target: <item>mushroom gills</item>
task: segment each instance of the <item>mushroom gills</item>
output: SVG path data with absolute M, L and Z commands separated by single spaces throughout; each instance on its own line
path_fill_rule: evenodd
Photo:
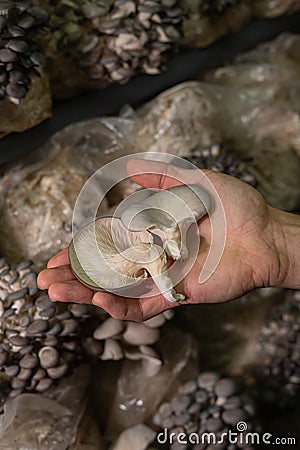
M 191 224 L 196 222 L 208 212 L 210 207 L 210 199 L 207 193 L 198 185 L 180 185 L 164 190 L 156 192 L 142 203 L 130 205 L 121 215 L 121 220 L 125 227 L 132 231 L 141 232 L 139 231 L 148 230 L 153 234 L 158 235 L 162 241 L 163 247 L 168 255 L 173 259 L 185 259 L 188 255 L 186 244 L 186 235 Z
M 172 281 L 167 274 L 167 259 L 163 248 L 153 243 L 153 236 L 147 231 L 133 232 L 126 229 L 120 219 L 111 217 L 100 218 L 81 229 L 74 237 L 69 247 L 69 257 L 72 270 L 75 276 L 85 285 L 95 290 L 101 290 L 116 291 L 121 288 L 132 285 L 151 275 L 153 281 L 165 298 L 172 302 L 183 300 L 184 296 L 174 291 Z

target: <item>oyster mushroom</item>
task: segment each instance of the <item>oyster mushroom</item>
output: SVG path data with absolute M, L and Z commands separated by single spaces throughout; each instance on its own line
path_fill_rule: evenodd
M 153 376 L 157 374 L 160 370 L 162 365 L 162 362 L 157 353 L 150 347 L 144 346 L 139 346 L 139 350 L 135 348 L 131 348 L 125 349 L 124 354 L 127 359 L 135 361 L 142 361 L 142 369 L 145 376 Z M 142 351 L 143 347 L 147 349 L 146 351 Z
M 119 360 L 123 358 L 123 352 L 121 346 L 118 341 L 112 338 L 109 338 L 105 340 L 103 353 L 100 355 L 100 359 L 104 361 L 107 360 Z
M 131 231 L 141 232 L 143 230 L 148 230 L 160 237 L 167 255 L 177 260 L 186 258 L 188 254 L 185 240 L 187 231 L 191 224 L 203 217 L 208 212 L 210 205 L 210 199 L 207 193 L 200 187 L 196 185 L 180 185 L 164 190 L 159 191 L 152 195 L 142 203 L 133 204 L 124 211 L 121 216 L 122 223 Z
M 120 288 L 125 288 L 136 284 L 150 275 L 160 291 L 166 299 L 172 302 L 183 300 L 184 296 L 175 292 L 172 281 L 167 274 L 167 259 L 163 250 L 160 246 L 153 244 L 153 237 L 148 231 L 132 232 L 126 229 L 120 219 L 112 217 L 102 217 L 87 225 L 75 235 L 69 247 L 69 258 L 74 275 L 85 285 L 95 290 L 107 290 L 116 293 L 121 293 Z
M 154 344 L 158 340 L 159 336 L 159 331 L 160 330 L 148 327 L 142 323 L 128 322 L 126 330 L 123 335 L 123 339 L 127 344 L 136 345 L 147 345 Z
M 99 325 L 96 329 L 93 334 L 94 339 L 98 340 L 102 340 L 110 338 L 118 335 L 124 330 L 125 326 L 124 322 L 120 320 L 115 319 L 111 317 L 108 318 L 108 319 Z
M 47 45 L 50 37 L 45 38 L 45 47 L 50 47 L 53 51 L 48 50 L 52 76 L 57 80 L 57 61 L 64 61 L 69 68 L 66 72 L 62 68 L 59 77 L 59 81 L 55 87 L 55 96 L 66 97 L 66 91 L 72 95 L 79 89 L 83 82 L 102 88 L 110 83 L 125 83 L 134 75 L 141 73 L 151 74 L 160 72 L 169 51 L 173 51 L 182 34 L 181 29 L 186 9 L 176 0 L 171 7 L 156 1 L 145 4 L 144 0 L 127 1 L 95 0 L 83 1 L 79 0 L 67 1 L 44 2 L 51 15 L 51 24 L 53 32 L 51 38 L 51 45 Z M 77 73 L 76 66 L 80 68 L 81 77 L 76 76 L 70 81 L 69 72 L 71 63 Z
M 0 49 L 0 103 L 4 98 L 15 105 L 19 105 L 22 100 L 28 93 L 37 76 L 44 75 L 40 67 L 45 65 L 45 59 L 37 39 L 42 33 L 50 18 L 48 13 L 44 7 L 33 5 L 32 0 L 16 1 L 9 0 L 5 1 L 0 1 L 0 30 L 1 34 Z
M 162 362 L 159 358 L 148 355 L 144 355 L 143 358 L 142 366 L 145 376 L 153 376 L 157 374 L 160 370 L 162 366 Z
M 138 424 L 128 428 L 121 432 L 121 433 L 118 437 L 117 441 L 111 446 L 109 450 L 146 450 L 151 442 L 155 439 L 156 434 L 154 430 L 143 424 Z

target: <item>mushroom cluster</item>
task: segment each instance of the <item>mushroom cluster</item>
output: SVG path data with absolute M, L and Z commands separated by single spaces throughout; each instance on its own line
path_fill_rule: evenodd
M 162 361 L 158 353 L 150 346 L 158 341 L 160 334 L 159 329 L 165 322 L 173 317 L 173 312 L 169 310 L 161 314 L 142 323 L 138 323 L 130 321 L 122 321 L 109 317 L 96 328 L 91 337 L 87 337 L 83 343 L 85 351 L 93 358 L 96 357 L 103 361 L 112 360 L 120 360 L 124 357 L 129 360 L 141 362 L 144 376 L 152 376 L 158 373 L 162 365 Z
M 107 314 L 92 305 L 74 304 L 64 305 L 53 303 L 44 292 L 38 291 L 35 272 L 31 271 L 32 263 L 28 260 L 23 261 L 14 268 L 8 264 L 6 258 L 0 258 L 0 380 L 1 386 L 0 407 L 8 397 L 12 398 L 23 392 L 45 392 L 58 380 L 71 373 L 72 369 L 88 357 L 103 360 L 118 360 L 124 357 L 132 360 L 141 361 L 147 376 L 158 372 L 162 363 L 161 359 L 151 346 L 159 337 L 159 327 L 173 315 L 167 312 L 143 323 L 125 322 L 110 318 Z
M 114 1 L 106 0 L 101 1 L 89 0 L 82 1 L 74 0 L 53 1 L 48 7 L 51 17 L 51 45 L 47 47 L 51 70 L 51 59 L 57 60 L 57 53 L 73 58 L 77 65 L 77 72 L 80 68 L 90 80 L 99 81 L 104 85 L 113 82 L 126 82 L 134 75 L 138 73 L 145 73 L 152 74 L 159 73 L 167 51 L 172 49 L 181 36 L 181 24 L 184 16 L 183 11 L 177 0 L 118 0 Z M 53 55 L 51 52 L 56 46 L 56 51 Z M 52 70 L 57 71 L 54 66 Z
M 254 187 L 258 185 L 254 174 L 251 173 L 250 165 L 254 158 L 242 157 L 222 144 L 216 143 L 208 147 L 204 148 L 193 147 L 190 151 L 190 155 L 182 157 L 201 169 L 209 169 L 236 177 Z
M 271 317 L 263 327 L 258 338 L 258 346 L 260 350 L 262 364 L 258 367 L 257 374 L 260 382 L 266 385 L 263 391 L 263 400 L 283 406 L 290 403 L 295 397 L 300 385 L 300 370 L 299 366 L 300 352 L 300 340 L 299 336 L 300 326 L 300 291 L 287 291 L 285 301 L 274 307 Z
M 196 222 L 208 212 L 210 205 L 210 199 L 207 193 L 197 185 L 181 185 L 157 192 L 144 190 L 138 192 L 150 192 L 150 196 L 141 203 L 137 202 L 132 203 L 124 209 L 120 217 L 102 217 L 85 226 L 76 233 L 69 247 L 69 258 L 74 275 L 85 285 L 95 290 L 108 290 L 118 294 L 124 294 L 124 289 L 131 286 L 136 286 L 138 282 L 151 276 L 153 281 L 167 300 L 173 302 L 184 300 L 184 295 L 175 292 L 172 281 L 168 274 L 168 257 L 173 260 L 183 259 L 187 257 L 186 234 L 191 224 Z M 154 236 L 159 237 L 161 245 L 154 243 Z
M 252 405 L 245 402 L 240 394 L 237 382 L 233 378 L 225 377 L 221 377 L 217 372 L 202 372 L 196 379 L 187 382 L 181 386 L 173 398 L 169 401 L 162 403 L 153 418 L 154 425 L 167 430 L 169 436 L 174 432 L 173 436 L 178 436 L 181 432 L 186 435 L 197 434 L 200 438 L 203 433 L 213 433 L 217 439 L 216 443 L 210 442 L 198 442 L 183 444 L 177 441 L 175 437 L 169 448 L 172 450 L 202 449 L 211 448 L 209 444 L 217 444 L 215 448 L 231 450 L 242 448 L 252 449 L 251 444 L 245 447 L 245 443 L 238 439 L 236 444 L 230 444 L 226 435 L 230 429 L 234 429 L 238 422 L 242 421 L 247 423 L 248 430 L 251 430 L 251 425 Z M 225 436 L 222 440 L 222 435 Z
M 45 392 L 52 385 L 54 380 L 60 379 L 69 372 L 70 368 L 81 359 L 81 348 L 79 330 L 79 325 L 88 315 L 88 309 L 83 305 L 70 305 L 68 309 L 61 309 L 50 301 L 49 297 L 38 290 L 36 282 L 36 275 L 31 269 L 32 261 L 23 261 L 13 269 L 7 262 L 5 258 L 0 259 L 0 327 L 1 333 L 0 356 L 1 400 L 3 402 L 7 396 L 14 397 L 25 391 Z
M 30 88 L 32 76 L 40 76 L 37 68 L 45 64 L 45 59 L 40 46 L 36 41 L 36 36 L 43 31 L 49 19 L 49 14 L 43 7 L 35 5 L 31 0 L 19 1 L 8 0 L 0 3 L 0 31 L 1 35 L 0 46 L 0 100 L 4 98 L 15 104 L 19 104 L 20 100 L 25 97 L 26 93 Z

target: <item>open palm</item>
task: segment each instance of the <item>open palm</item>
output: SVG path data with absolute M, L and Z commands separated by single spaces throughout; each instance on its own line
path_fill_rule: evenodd
M 75 279 L 69 264 L 67 248 L 60 252 L 49 261 L 47 268 L 39 274 L 38 282 L 41 289 L 49 289 L 49 295 L 52 300 L 59 301 L 85 303 L 91 303 L 103 308 L 112 316 L 118 319 L 142 321 L 180 304 L 218 302 L 234 299 L 255 288 L 267 285 L 272 285 L 271 270 L 276 273 L 277 255 L 269 234 L 270 212 L 271 208 L 266 204 L 263 198 L 256 190 L 244 183 L 232 177 L 211 171 L 203 171 L 214 187 L 218 194 L 224 209 L 226 220 L 226 241 L 223 255 L 216 270 L 205 283 L 199 284 L 199 276 L 207 255 L 210 244 L 211 234 L 211 228 L 210 219 L 206 215 L 199 223 L 199 230 L 201 237 L 200 253 L 192 269 L 182 282 L 176 287 L 176 291 L 185 294 L 186 300 L 175 304 L 167 301 L 161 294 L 150 297 L 135 299 L 124 298 L 108 293 L 96 292 L 84 286 Z M 143 187 L 165 189 L 178 184 L 178 179 L 187 174 L 190 183 L 201 184 L 201 171 L 186 170 L 165 164 L 147 161 L 131 160 L 128 165 L 128 171 L 132 179 Z

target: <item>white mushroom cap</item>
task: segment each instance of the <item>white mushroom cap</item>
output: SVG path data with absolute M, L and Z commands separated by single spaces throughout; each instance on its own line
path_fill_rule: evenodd
M 143 424 L 138 424 L 133 426 L 122 431 L 117 440 L 116 443 L 111 446 L 109 450 L 146 450 L 151 442 L 155 439 L 156 432 L 147 426 Z
M 69 248 L 70 264 L 75 275 L 82 283 L 95 290 L 106 290 L 115 292 L 121 288 L 136 285 L 138 281 L 150 275 L 158 288 L 168 301 L 173 302 L 184 300 L 184 295 L 176 293 L 173 287 L 173 283 L 167 273 L 167 254 L 174 259 L 184 259 L 187 255 L 186 240 L 186 233 L 191 224 L 206 214 L 210 206 L 209 196 L 203 189 L 196 185 L 183 185 L 173 187 L 167 190 L 155 192 L 142 203 L 133 204 L 123 211 L 121 218 L 111 217 L 102 217 L 87 225 L 74 236 Z M 149 231 L 159 236 L 162 240 L 163 248 L 153 243 L 153 236 Z
M 195 220 L 198 220 L 209 211 L 210 205 L 210 198 L 206 191 L 197 185 L 178 185 L 165 190 L 160 191 L 155 194 L 149 199 L 151 202 L 151 206 L 164 210 L 169 214 L 176 219 L 177 223 L 179 223 L 187 219 L 191 219 L 191 213 Z M 169 197 L 171 193 L 174 197 L 173 198 Z
M 166 318 L 164 317 L 163 313 L 161 313 L 143 322 L 147 327 L 153 328 L 157 328 L 161 326 L 166 322 Z

